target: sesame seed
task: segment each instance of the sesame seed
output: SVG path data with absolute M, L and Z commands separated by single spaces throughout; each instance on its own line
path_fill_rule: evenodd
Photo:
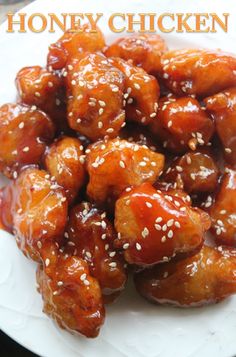
M 129 243 L 125 243 L 124 245 L 123 243 L 123 249 L 128 249 L 129 247 Z
M 190 165 L 192 161 L 190 156 L 187 156 L 186 158 L 187 164 L 189 164 Z
M 147 238 L 145 237 L 149 235 L 149 229 L 148 231 L 147 227 L 145 227 L 142 232 L 141 234 L 143 238 Z
M 168 276 L 168 272 L 166 271 L 165 273 L 164 271 L 163 278 L 167 278 Z
M 105 221 L 102 221 L 101 224 L 102 228 L 105 229 L 106 229 L 107 225 Z
M 101 235 L 101 239 L 104 240 L 106 239 L 106 234 L 105 233 Z
M 23 123 L 25 122 L 21 122 L 18 127 L 21 129 L 23 129 L 25 124 Z
M 149 208 L 152 208 L 152 204 L 150 202 L 146 202 L 146 206 Z
M 167 122 L 169 123 L 167 125 L 169 129 L 172 125 L 173 123 L 173 122 L 171 120 Z
M 83 281 L 86 279 L 87 275 L 88 274 L 84 273 L 80 276 L 80 280 Z
M 176 166 L 176 170 L 179 172 L 183 172 L 183 168 L 180 166 Z
M 102 115 L 104 111 L 103 107 L 102 109 L 101 107 L 99 110 L 99 115 Z
M 100 130 L 103 126 L 103 124 L 100 120 L 98 123 L 98 127 Z
M 159 223 L 162 222 L 163 218 L 161 217 L 157 217 L 155 221 L 155 222 Z
M 61 103 L 61 101 L 57 98 L 55 102 L 58 107 Z
M 114 251 L 112 252 L 110 252 L 109 255 L 110 257 L 114 257 L 116 254 L 116 252 Z
M 124 161 L 121 160 L 119 164 L 121 168 L 125 168 L 125 164 Z
M 138 90 L 142 89 L 141 88 L 139 84 L 138 83 L 134 83 L 134 87 Z
M 37 243 L 37 246 L 40 250 L 42 248 L 42 244 L 39 240 Z
M 50 262 L 51 261 L 47 258 L 46 257 L 45 263 L 46 267 L 49 266 Z
M 118 92 L 119 90 L 119 88 L 118 87 L 114 87 L 113 89 L 112 87 L 112 92 Z
M 139 163 L 139 166 L 144 167 L 146 166 L 146 162 L 142 161 Z
M 63 282 L 62 281 L 58 281 L 57 284 L 59 286 L 63 286 Z
M 170 230 L 167 235 L 168 235 L 168 238 L 172 238 L 173 236 L 173 232 L 174 231 Z
M 162 227 L 162 231 L 166 231 L 167 229 L 167 225 L 165 223 Z
M 83 281 L 85 283 L 83 284 L 87 286 L 90 285 L 89 281 L 86 279 Z
M 154 112 L 150 114 L 150 118 L 152 118 L 156 117 L 157 113 Z
M 161 242 L 164 243 L 166 240 L 166 236 L 164 236 L 161 238 Z
M 226 214 L 227 211 L 225 210 L 221 210 L 220 213 L 220 214 L 224 215 L 222 214 Z
M 29 151 L 29 147 L 24 147 L 22 151 L 24 152 L 28 152 Z
M 142 248 L 141 245 L 138 243 L 136 243 L 136 248 L 139 252 Z
M 109 266 L 113 268 L 114 268 L 118 265 L 117 264 L 116 262 L 113 262 L 109 263 Z
M 170 227 L 174 224 L 174 219 L 171 219 L 167 221 L 167 226 Z
M 180 228 L 181 226 L 179 222 L 177 221 L 174 223 L 175 227 Z
M 92 256 L 90 252 L 86 251 L 85 255 L 89 258 L 92 258 Z
M 228 153 L 232 153 L 232 150 L 229 148 L 225 148 L 225 152 Z
M 158 224 L 155 224 L 154 226 L 156 230 L 161 231 L 162 227 Z
M 38 97 L 42 96 L 41 95 L 39 92 L 35 92 L 35 96 Z
M 99 102 L 100 106 L 105 107 L 106 105 L 107 104 L 103 101 L 99 100 Z
M 224 226 L 223 222 L 222 221 L 218 219 L 217 222 L 218 225 L 220 226 Z
M 109 128 L 105 131 L 108 133 L 110 133 L 114 132 L 114 129 L 113 128 Z

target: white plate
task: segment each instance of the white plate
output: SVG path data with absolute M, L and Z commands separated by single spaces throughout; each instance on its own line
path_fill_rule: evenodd
M 60 329 L 41 312 L 42 306 L 41 298 L 35 288 L 35 264 L 25 258 L 17 249 L 13 237 L 1 230 L 0 237 L 0 328 L 18 342 L 41 356 L 56 357 L 69 356 L 103 357 L 105 355 L 113 357 L 127 356 L 132 357 L 179 356 L 183 357 L 192 356 L 200 356 L 229 357 L 236 354 L 235 332 L 236 326 L 236 296 L 220 304 L 204 308 L 185 310 L 155 306 L 150 304 L 135 294 L 132 284 L 115 304 L 107 308 L 107 316 L 105 324 L 98 338 L 93 340 L 73 336 Z M 221 31 L 215 34 L 170 34 L 164 36 L 170 47 L 200 47 L 221 48 L 228 51 L 236 51 L 235 44 L 236 37 L 234 28 L 236 21 L 235 1 L 197 0 L 193 2 L 180 0 L 134 0 L 130 1 L 124 0 L 115 1 L 109 0 L 66 0 L 58 1 L 38 0 L 24 9 L 26 13 L 42 12 L 46 14 L 52 12 L 59 14 L 65 12 L 103 12 L 104 16 L 100 23 L 102 29 L 110 41 L 115 35 L 108 31 L 106 24 L 107 16 L 114 12 L 134 13 L 143 12 L 161 13 L 166 12 L 230 12 L 228 34 Z M 6 23 L 0 28 L 0 104 L 15 100 L 15 92 L 14 81 L 15 74 L 22 66 L 39 64 L 44 66 L 48 44 L 58 38 L 60 32 L 53 34 L 44 33 L 40 34 L 6 34 Z M 0 178 L 1 185 L 4 179 Z

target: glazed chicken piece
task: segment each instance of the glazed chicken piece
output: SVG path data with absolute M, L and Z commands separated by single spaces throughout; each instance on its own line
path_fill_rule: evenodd
M 93 31 L 90 26 L 91 25 L 86 24 L 80 28 L 68 30 L 63 35 L 56 43 L 50 45 L 47 59 L 48 69 L 59 70 L 63 69 L 66 65 L 72 58 L 77 56 L 85 52 L 92 52 L 102 51 L 105 45 L 105 40 L 103 35 L 99 28 L 96 28 L 96 31 Z
M 134 185 L 135 186 L 139 185 L 144 182 L 154 183 L 157 178 L 163 169 L 164 163 L 164 157 L 162 154 L 156 153 L 144 146 L 129 142 L 125 140 L 114 139 L 107 141 L 101 141 L 94 144 L 89 148 L 89 152 L 86 159 L 87 168 L 89 175 L 89 182 L 87 188 L 87 193 L 91 200 L 95 201 L 97 204 L 101 204 L 114 201 L 126 187 Z
M 9 226 L 13 225 L 13 232 L 15 236 L 18 247 L 26 256 L 34 260 L 39 261 L 40 256 L 39 251 L 45 243 L 53 241 L 58 243 L 62 243 L 65 228 L 67 221 L 67 201 L 63 190 L 56 182 L 52 180 L 47 172 L 33 168 L 28 168 L 21 172 L 18 178 L 3 189 L 3 210 L 2 215 L 4 225 Z M 5 213 L 4 204 L 9 211 Z
M 180 307 L 197 307 L 218 302 L 235 293 L 236 293 L 236 250 L 232 248 L 220 247 L 216 248 L 212 247 L 204 246 L 197 255 L 182 260 L 158 265 L 150 269 L 145 270 L 135 275 L 135 284 L 139 293 L 150 301 L 160 304 L 168 304 Z
M 119 57 L 125 60 L 132 60 L 135 65 L 143 68 L 146 72 L 157 75 L 161 70 L 161 56 L 167 51 L 167 47 L 163 39 L 159 35 L 155 34 L 134 34 L 134 35 L 127 37 L 120 38 L 110 45 L 105 51 L 105 55 L 109 57 Z
M 235 167 L 236 165 L 236 88 L 231 88 L 223 92 L 207 98 L 203 101 L 205 102 L 207 111 L 211 114 L 215 121 L 216 126 L 216 130 L 219 137 L 224 148 L 224 153 L 225 159 L 227 163 Z
M 54 177 L 58 184 L 64 188 L 69 203 L 72 203 L 75 198 L 84 184 L 86 175 L 84 166 L 85 158 L 83 154 L 83 146 L 79 140 L 75 138 L 65 137 L 57 140 L 47 149 L 44 161 L 45 161 L 45 166 L 47 171 Z
M 210 154 L 203 152 L 188 152 L 181 157 L 176 159 L 172 164 L 166 171 L 162 177 L 164 181 L 173 183 L 177 183 L 177 187 L 184 190 L 190 194 L 195 193 L 212 192 L 216 189 L 218 181 L 219 174 L 219 170 Z
M 219 51 L 195 49 L 185 49 L 167 52 L 163 55 L 161 60 L 162 72 L 162 77 L 166 86 L 174 93 L 178 95 L 189 95 L 193 94 L 201 97 L 205 97 L 217 93 L 222 90 L 226 89 L 236 84 L 236 56 Z
M 201 107 L 199 103 L 196 99 L 189 97 L 177 98 L 171 96 L 167 97 L 163 97 L 159 103 L 159 106 L 157 116 L 158 119 L 153 121 L 150 125 L 150 132 L 163 142 L 163 147 L 175 153 L 180 153 L 185 152 L 190 149 L 195 151 L 198 146 L 207 145 L 213 134 L 214 130 L 214 124 L 212 120 Z
M 115 67 L 101 54 L 89 54 L 80 59 L 74 59 L 68 66 L 68 74 L 66 78 L 68 101 L 68 120 L 71 128 L 88 137 L 90 140 L 95 141 L 100 138 L 106 137 L 116 137 L 123 124 L 125 119 L 125 112 L 123 108 L 124 75 Z
M 76 256 L 71 256 L 58 252 L 57 247 L 51 246 L 49 249 L 48 247 L 42 252 L 43 264 L 38 266 L 36 277 L 37 276 L 38 290 L 42 295 L 44 306 L 43 311 L 57 322 L 60 327 L 67 330 L 71 333 L 79 333 L 88 337 L 96 337 L 99 333 L 100 327 L 104 324 L 105 312 L 102 300 L 101 290 L 96 279 L 90 275 L 88 264 L 82 259 Z
M 209 213 L 211 217 L 212 223 L 212 228 L 211 230 L 214 235 L 217 244 L 222 244 L 232 246 L 236 246 L 236 171 L 228 169 L 224 175 L 222 179 L 220 184 L 220 188 L 213 203 L 210 208 Z
M 124 288 L 127 278 L 123 260 L 120 254 L 115 251 L 113 245 L 116 235 L 113 225 L 106 217 L 106 213 L 97 209 L 94 205 L 86 202 L 83 202 L 72 209 L 69 216 L 69 222 L 66 234 L 68 238 L 67 243 L 67 250 L 72 251 L 73 254 L 87 261 L 90 270 L 90 274 L 98 280 L 102 290 L 104 302 L 112 302 L 121 292 Z
M 160 94 L 160 88 L 158 83 L 155 77 L 147 74 L 143 69 L 135 66 L 129 62 L 117 58 L 113 58 L 113 59 L 109 61 L 123 73 L 125 77 L 125 91 L 123 104 L 125 105 L 126 114 L 127 120 L 131 120 L 137 122 L 141 124 L 146 125 L 153 121 L 156 118 L 158 106 L 158 102 Z
M 48 116 L 41 111 L 25 105 L 17 104 L 6 104 L 0 107 L 0 171 L 10 178 L 16 178 L 21 168 L 26 165 L 33 164 L 39 164 L 47 144 L 53 140 L 55 130 L 52 122 Z
M 32 66 L 23 68 L 19 71 L 16 77 L 16 84 L 18 91 L 19 96 L 22 102 L 28 105 L 37 107 L 49 115 L 59 129 L 62 128 L 63 130 L 66 126 L 66 119 L 65 92 L 63 85 L 63 79 L 56 74 L 45 69 L 39 66 Z
M 202 211 L 197 208 L 193 208 L 184 202 L 182 198 L 157 190 L 149 183 L 145 183 L 127 191 L 117 200 L 115 208 L 115 227 L 118 233 L 118 238 L 115 242 L 115 247 L 124 250 L 124 257 L 128 263 L 142 266 L 146 266 L 168 261 L 177 254 L 193 254 L 203 243 L 205 231 L 210 228 L 210 220 L 208 214 Z

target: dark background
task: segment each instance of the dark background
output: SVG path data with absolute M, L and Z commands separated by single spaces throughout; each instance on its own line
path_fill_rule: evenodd
M 3 357 L 38 357 L 38 356 L 30 352 L 15 342 L 6 335 L 0 330 L 0 356 Z

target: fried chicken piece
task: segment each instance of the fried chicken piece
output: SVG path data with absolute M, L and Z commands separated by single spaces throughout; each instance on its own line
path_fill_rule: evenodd
M 50 174 L 50 175 L 54 177 L 58 184 L 64 188 L 69 203 L 72 203 L 83 186 L 85 182 L 86 175 L 84 166 L 85 158 L 83 154 L 83 146 L 79 140 L 75 138 L 65 137 L 57 140 L 47 149 L 44 161 L 46 169 Z
M 32 106 L 36 106 L 43 111 L 48 114 L 55 124 L 59 129 L 65 129 L 67 120 L 66 119 L 65 91 L 62 77 L 59 77 L 55 72 L 51 72 L 39 66 L 23 67 L 17 74 L 16 79 L 16 84 L 18 91 L 19 96 L 22 102 L 28 105 Z
M 157 75 L 161 70 L 161 56 L 167 51 L 167 47 L 165 42 L 159 35 L 155 34 L 134 34 L 134 35 L 127 37 L 120 38 L 105 49 L 105 55 L 109 57 L 119 57 L 125 60 L 132 60 L 135 65 L 143 68 L 146 72 Z
M 48 68 L 55 70 L 59 70 L 65 67 L 67 62 L 78 55 L 85 52 L 92 52 L 102 51 L 105 45 L 105 40 L 103 35 L 99 28 L 96 28 L 96 32 L 92 30 L 88 23 L 80 28 L 74 29 L 76 30 L 71 29 L 65 32 L 61 38 L 55 43 L 50 45 L 47 60 Z
M 122 98 L 124 89 L 124 75 L 115 67 L 101 54 L 89 54 L 80 59 L 76 59 L 68 65 L 68 74 L 66 78 L 68 101 L 68 119 L 70 127 L 84 135 L 93 141 L 105 137 L 116 137 L 125 119 L 125 113 L 123 106 Z
M 229 53 L 225 53 L 220 51 L 195 49 L 185 49 L 183 50 L 176 50 L 165 53 L 161 59 L 162 73 L 162 77 L 166 86 L 174 93 L 178 95 L 187 95 L 194 94 L 201 97 L 205 97 L 211 95 L 235 85 L 236 81 L 236 56 Z
M 63 239 L 65 227 L 67 222 L 67 201 L 63 189 L 54 181 L 50 177 L 46 171 L 40 170 L 33 168 L 26 168 L 19 176 L 16 180 L 11 182 L 3 191 L 3 221 L 4 225 L 13 225 L 13 230 L 19 249 L 28 257 L 39 262 L 40 255 L 39 250 L 45 242 L 52 241 L 61 243 Z M 9 211 L 5 213 L 4 205 L 6 199 L 6 207 Z
M 215 121 L 216 127 L 216 131 L 220 139 L 224 149 L 224 154 L 226 162 L 236 168 L 236 88 L 231 88 L 223 92 L 207 98 L 203 101 L 205 102 L 207 111 L 211 114 Z
M 208 144 L 214 132 L 214 123 L 201 107 L 199 103 L 196 99 L 189 97 L 177 98 L 170 96 L 168 97 L 163 97 L 159 103 L 159 106 L 157 115 L 157 119 L 152 121 L 150 125 L 150 132 L 163 142 L 163 147 L 175 153 L 182 153 L 190 149 L 195 151 L 198 145 L 202 146 Z
M 158 265 L 150 269 L 145 270 L 135 275 L 135 284 L 139 293 L 147 299 L 160 304 L 168 304 L 180 307 L 197 307 L 218 302 L 235 293 L 236 293 L 236 250 L 232 248 L 213 247 L 203 246 L 197 255 L 182 260 Z
M 219 170 L 216 164 L 211 156 L 207 153 L 197 151 L 199 152 L 188 152 L 181 157 L 176 159 L 172 164 L 166 171 L 163 176 L 163 180 L 168 182 L 177 183 L 177 187 L 183 189 L 189 193 L 195 193 L 212 192 L 217 188 L 219 174 Z
M 232 246 L 236 246 L 236 171 L 232 170 L 227 170 L 227 173 L 225 173 L 221 181 L 219 190 L 217 193 L 215 200 L 211 206 L 209 212 L 212 222 L 212 228 L 211 230 L 214 235 L 217 244 L 222 244 Z
M 160 174 L 164 166 L 164 157 L 162 154 L 156 153 L 144 146 L 129 142 L 125 140 L 121 140 L 117 138 L 109 141 L 101 141 L 94 144 L 90 147 L 86 160 L 87 168 L 89 175 L 89 182 L 87 188 L 87 193 L 90 198 L 98 204 L 102 204 L 116 199 L 126 187 L 139 185 L 144 182 L 154 183 L 156 179 Z
M 132 64 L 121 59 L 112 58 L 112 63 L 124 74 L 125 78 L 125 87 L 124 102 L 126 113 L 127 120 L 138 122 L 140 124 L 146 125 L 153 121 L 157 114 L 159 95 L 160 97 L 160 88 L 158 83 L 155 77 L 146 73 L 142 68 L 137 67 Z
M 118 233 L 118 238 L 115 242 L 115 247 L 124 250 L 124 257 L 128 263 L 144 266 L 155 264 L 162 262 L 168 261 L 177 254 L 192 254 L 202 245 L 205 231 L 210 227 L 209 215 L 197 208 L 193 208 L 184 202 L 182 198 L 154 189 L 150 183 L 145 183 L 126 192 L 116 201 L 115 212 L 115 227 Z
M 36 277 L 38 285 L 38 290 L 42 295 L 44 306 L 43 311 L 57 322 L 60 327 L 74 333 L 79 333 L 88 337 L 96 337 L 99 333 L 100 327 L 104 324 L 105 312 L 101 294 L 101 290 L 97 280 L 90 275 L 88 264 L 82 259 L 76 256 L 71 256 L 59 252 L 55 245 L 42 251 L 43 263 L 38 266 Z
M 54 132 L 55 132 L 53 123 L 47 115 L 41 111 L 25 105 L 17 104 L 6 104 L 0 107 L 0 171 L 10 178 L 16 178 L 18 173 L 23 166 L 27 165 L 40 163 L 41 158 L 45 150 L 47 144 L 51 142 L 54 136 Z
M 67 245 L 69 249 L 75 255 L 87 261 L 90 270 L 90 274 L 98 280 L 102 290 L 104 302 L 112 302 L 121 292 L 124 288 L 127 278 L 123 260 L 120 254 L 115 251 L 113 245 L 116 235 L 113 225 L 106 217 L 106 213 L 97 209 L 92 203 L 83 202 L 72 209 L 69 216 L 69 223 L 67 229 L 68 238 Z

